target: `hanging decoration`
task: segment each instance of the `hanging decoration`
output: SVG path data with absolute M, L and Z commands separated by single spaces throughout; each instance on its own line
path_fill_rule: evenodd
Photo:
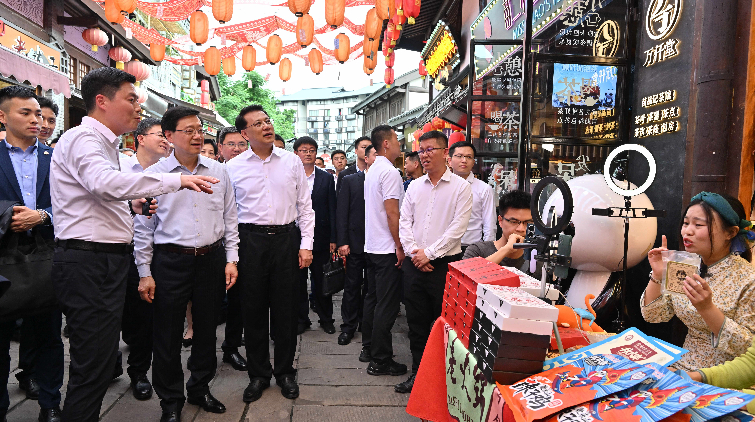
M 318 75 L 322 72 L 323 68 L 323 58 L 321 52 L 315 48 L 311 50 L 308 54 L 308 59 L 310 68 L 312 72 Z
M 223 57 L 222 62 L 223 72 L 228 76 L 232 76 L 235 74 L 236 70 L 236 60 L 234 56 L 229 56 L 231 57 L 224 58 Z
M 423 134 L 434 130 L 434 129 L 433 125 L 429 122 L 423 125 L 422 130 Z
M 103 46 L 108 43 L 108 38 L 105 32 L 98 28 L 90 28 L 82 31 L 82 37 L 86 42 L 92 46 L 92 51 L 97 51 L 99 46 Z
M 281 58 L 282 52 L 282 42 L 281 38 L 277 35 L 273 35 L 268 38 L 266 50 L 266 57 L 268 61 L 271 65 L 279 62 Z
M 393 85 L 394 81 L 394 72 L 393 68 L 386 68 L 385 71 L 384 80 L 386 84 L 386 87 L 390 88 Z
M 363 66 L 363 70 L 366 75 L 370 75 L 374 72 L 374 68 L 368 68 L 366 64 L 364 65 Z
M 132 13 L 136 10 L 137 4 L 136 0 L 116 0 L 117 7 L 122 14 L 127 16 Z
M 255 48 L 251 45 L 243 46 L 242 61 L 242 67 L 247 71 L 251 71 L 255 69 L 256 63 L 256 52 Z
M 138 60 L 133 60 L 126 63 L 123 70 L 129 73 L 135 77 L 138 83 L 149 78 L 151 73 L 148 65 Z
M 466 139 L 465 135 L 461 132 L 457 131 L 452 133 L 449 137 L 449 140 L 448 145 L 451 146 L 458 142 L 464 142 Z
M 364 66 L 370 69 L 375 69 L 377 61 L 376 59 L 376 55 L 374 56 L 364 56 Z
M 109 57 L 116 62 L 116 68 L 123 70 L 124 68 L 124 63 L 130 61 L 132 57 L 131 53 L 123 47 L 120 46 L 112 48 L 107 52 Z
M 341 33 L 337 35 L 334 41 L 335 51 L 334 55 L 339 62 L 339 63 L 343 63 L 348 60 L 349 56 L 351 52 L 350 47 L 350 39 L 345 33 Z
M 401 31 L 403 28 L 404 23 L 406 22 L 406 18 L 403 14 L 399 13 L 397 13 L 391 17 L 390 21 L 394 23 L 396 30 Z
M 314 35 L 314 21 L 311 15 L 307 14 L 302 16 L 297 19 L 296 32 L 296 36 L 298 41 L 302 48 L 306 47 L 312 43 Z
M 150 57 L 156 62 L 160 62 L 164 59 L 165 53 L 165 45 L 155 43 L 151 43 L 153 44 L 150 44 Z
M 233 8 L 234 0 L 212 0 L 212 10 L 213 16 L 219 23 L 224 24 L 232 19 L 233 12 Z
M 421 79 L 423 79 L 424 80 L 427 75 L 427 71 L 423 60 L 420 59 L 419 66 L 419 72 Z
M 207 16 L 204 12 L 197 10 L 191 14 L 190 21 L 190 39 L 198 46 L 207 42 L 209 33 L 209 21 Z
M 435 130 L 442 130 L 445 126 L 445 122 L 441 119 L 438 117 L 434 117 L 431 121 L 432 125 Z
M 364 34 L 371 41 L 380 37 L 380 32 L 382 28 L 382 21 L 378 18 L 377 13 L 374 7 L 367 12 L 365 20 L 364 29 Z
M 280 61 L 279 70 L 279 78 L 284 82 L 286 82 L 291 78 L 292 64 L 289 58 L 285 58 Z
M 218 74 L 220 72 L 221 64 L 221 58 L 219 50 L 215 47 L 209 47 L 204 53 L 203 61 L 205 70 L 208 74 L 213 76 Z
M 139 87 L 135 87 L 135 90 L 137 94 L 137 102 L 140 104 L 144 104 L 147 100 L 149 95 L 146 89 Z
M 114 25 L 118 24 L 124 21 L 124 17 L 119 8 L 115 0 L 105 0 L 104 4 L 105 14 L 106 19 Z
M 421 0 L 404 0 L 402 5 L 403 9 L 403 14 L 406 18 L 409 25 L 414 25 L 417 17 L 419 16 L 421 7 Z
M 382 52 L 384 56 L 389 54 L 393 51 L 393 47 L 390 42 L 390 41 L 385 38 L 384 37 L 384 41 L 382 44 Z
M 385 65 L 390 68 L 394 67 L 395 61 L 395 52 L 391 52 L 391 53 L 385 56 Z
M 325 17 L 326 21 L 332 29 L 336 29 L 344 23 L 345 5 L 345 0 L 325 0 Z
M 396 12 L 395 0 L 375 0 L 375 7 L 378 18 L 383 21 L 390 19 Z
M 312 3 L 308 0 L 288 0 L 288 4 L 289 10 L 293 13 L 298 17 L 300 17 L 309 12 Z

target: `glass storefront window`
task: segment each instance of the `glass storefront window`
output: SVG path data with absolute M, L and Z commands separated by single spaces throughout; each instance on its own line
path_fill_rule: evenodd
M 493 101 L 472 101 L 472 110 L 471 141 L 479 153 L 516 153 L 519 139 L 520 113 L 520 104 L 515 102 Z
M 476 162 L 472 172 L 481 180 L 485 182 L 494 189 L 496 206 L 501 195 L 517 188 L 518 177 L 517 176 L 517 168 L 518 158 L 505 158 L 480 156 L 476 158 Z

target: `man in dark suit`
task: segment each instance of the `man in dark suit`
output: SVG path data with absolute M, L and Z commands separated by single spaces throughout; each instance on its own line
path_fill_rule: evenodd
M 297 138 L 293 147 L 303 164 L 311 194 L 312 208 L 315 213 L 315 222 L 312 264 L 307 268 L 300 269 L 300 288 L 298 333 L 303 332 L 311 323 L 308 316 L 309 311 L 308 307 L 307 282 L 308 274 L 311 274 L 311 288 L 314 301 L 314 309 L 319 317 L 319 323 L 325 332 L 329 334 L 335 333 L 333 313 L 332 295 L 322 295 L 323 266 L 329 262 L 330 256 L 336 249 L 336 200 L 335 181 L 333 176 L 315 166 L 315 159 L 318 148 L 317 142 L 309 136 Z
M 365 161 L 365 150 L 371 143 L 370 137 L 364 136 L 357 139 L 354 143 L 354 150 L 357 156 L 357 160 L 356 162 L 339 173 L 337 181 L 337 191 L 340 191 L 341 182 L 343 178 L 349 175 L 364 171 L 368 167 Z
M 6 141 L 0 141 L 0 199 L 16 201 L 25 205 L 15 207 L 10 229 L 15 232 L 23 233 L 35 228 L 47 239 L 53 239 L 49 170 L 53 150 L 37 140 L 42 111 L 33 91 L 19 86 L 10 86 L 0 90 L 0 121 L 7 129 Z M 60 389 L 62 385 L 64 369 L 64 349 L 60 334 L 62 317 L 59 310 L 44 312 L 24 318 L 24 325 L 28 324 L 29 336 L 23 336 L 21 348 L 28 347 L 37 348 L 38 354 L 19 375 L 19 386 L 25 389 L 29 398 L 32 385 L 38 385 L 38 400 L 40 407 L 39 421 L 61 421 L 61 414 L 59 406 L 61 399 Z M 0 323 L 0 421 L 4 421 L 9 405 L 7 385 L 10 368 L 9 345 L 15 321 Z M 33 241 L 33 237 L 21 236 L 20 242 Z M 27 341 L 33 344 L 22 344 Z

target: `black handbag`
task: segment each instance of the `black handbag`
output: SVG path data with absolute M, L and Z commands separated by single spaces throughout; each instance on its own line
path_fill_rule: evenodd
M 43 238 L 37 229 L 32 229 L 32 237 L 25 233 L 7 232 L 0 243 L 0 275 L 11 281 L 11 286 L 0 298 L 0 321 L 14 320 L 23 317 L 51 311 L 57 308 L 57 301 L 51 279 L 52 262 L 54 251 L 54 242 Z
M 346 276 L 344 262 L 343 264 L 343 259 L 334 253 L 331 257 L 331 261 L 327 263 L 323 266 L 323 270 L 324 276 L 322 285 L 323 295 L 332 295 L 344 289 Z

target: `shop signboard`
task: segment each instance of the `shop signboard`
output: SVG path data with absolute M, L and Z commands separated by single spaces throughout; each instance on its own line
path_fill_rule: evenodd
M 16 29 L 7 23 L 4 19 L 0 18 L 0 45 L 18 54 L 26 57 L 45 66 L 60 70 L 61 52 L 34 38 Z
M 421 56 L 428 74 L 434 81 L 436 90 L 440 91 L 445 88 L 444 83 L 447 83 L 449 76 L 453 73 L 453 69 L 460 63 L 459 49 L 451 30 L 443 20 L 439 21 L 421 53 Z

